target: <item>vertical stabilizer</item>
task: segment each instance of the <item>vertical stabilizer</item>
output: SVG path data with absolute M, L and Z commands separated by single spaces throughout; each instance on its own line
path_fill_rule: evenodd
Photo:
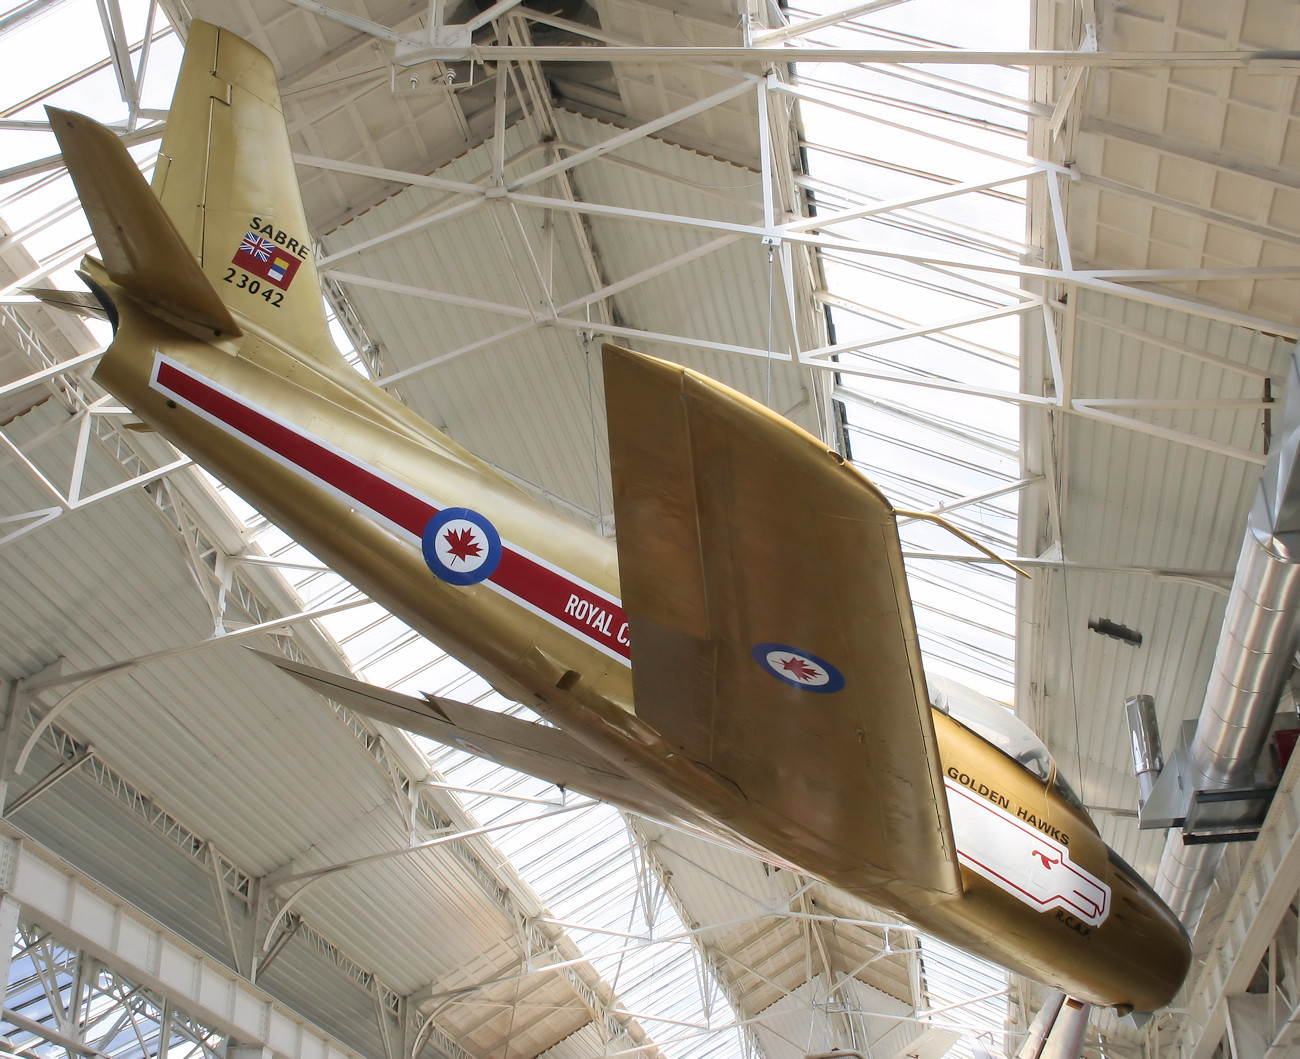
M 215 289 L 230 308 L 322 362 L 338 365 L 343 362 L 330 338 L 319 287 L 314 247 L 306 221 L 273 65 L 265 55 L 236 35 L 196 19 L 191 27 L 154 178 L 154 190 Z

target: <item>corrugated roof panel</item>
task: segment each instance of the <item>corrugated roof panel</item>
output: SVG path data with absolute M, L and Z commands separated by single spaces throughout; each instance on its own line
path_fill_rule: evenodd
M 597 350 L 588 357 L 580 333 L 560 327 L 537 331 L 528 326 L 592 290 L 569 214 L 489 203 L 415 234 L 336 260 L 332 266 L 347 287 L 349 300 L 364 320 L 393 324 L 383 347 L 386 375 L 433 360 L 433 366 L 396 384 L 403 398 L 462 443 L 489 461 L 594 515 L 610 513 L 607 459 L 603 439 L 603 395 Z M 768 345 L 766 297 L 756 305 L 754 291 L 767 288 L 767 256 L 730 248 L 616 294 L 612 302 L 623 321 L 639 329 L 764 348 Z M 574 184 L 585 198 L 660 213 L 755 219 L 752 209 L 722 204 L 716 190 L 756 182 L 757 174 L 662 143 L 643 141 L 620 149 L 617 155 L 637 168 L 595 161 L 574 172 Z M 705 244 L 717 234 L 593 216 L 583 223 L 597 249 L 602 282 L 610 284 Z M 442 192 L 413 188 L 358 217 L 326 239 L 327 254 L 334 255 L 446 208 L 454 200 Z M 753 392 L 764 389 L 768 367 L 760 357 L 751 363 L 618 335 L 616 340 L 690 362 Z M 772 403 L 820 431 L 807 376 L 774 364 Z M 557 114 L 565 137 L 583 148 L 608 137 L 614 130 L 573 114 Z M 491 151 L 477 148 L 438 172 L 444 178 L 472 182 L 491 170 Z M 345 277 L 357 273 L 445 294 L 427 299 L 388 292 Z M 508 130 L 507 158 L 527 159 L 530 146 L 523 124 Z M 773 327 L 789 330 L 779 278 L 774 272 Z M 455 304 L 456 299 L 495 303 L 508 310 L 494 315 Z M 727 286 L 721 299 L 704 304 L 697 293 L 704 283 Z M 510 178 L 521 179 L 546 159 L 513 162 Z M 561 314 L 584 321 L 588 310 L 575 306 Z M 593 312 L 592 334 L 607 333 Z M 551 181 L 535 190 L 555 195 Z M 690 184 L 704 185 L 703 203 Z M 503 252 L 513 264 L 504 270 L 499 263 Z
M 1138 869 L 1151 874 L 1164 844 L 1149 833 L 1138 835 L 1129 813 L 1136 809 L 1136 783 L 1131 774 L 1127 731 L 1121 722 L 1122 699 L 1142 691 L 1155 695 L 1167 752 L 1173 748 L 1180 720 L 1198 714 L 1221 619 L 1226 580 L 1195 584 L 1196 571 L 1230 577 L 1241 545 L 1245 514 L 1257 488 L 1258 468 L 1241 460 L 1197 447 L 1196 441 L 1260 453 L 1264 412 L 1258 404 L 1235 410 L 1158 409 L 1115 412 L 1148 427 L 1189 435 L 1190 445 L 1081 416 L 1069 417 L 1058 440 L 1068 492 L 1062 514 L 1069 519 L 1064 553 L 1070 561 L 1157 571 L 1046 574 L 1055 582 L 1052 625 L 1068 636 L 1068 653 L 1049 663 L 1048 686 L 1055 689 L 1050 743 L 1091 804 L 1120 810 L 1097 819 L 1104 836 Z M 1281 374 L 1290 355 L 1289 344 L 1256 332 L 1086 291 L 1079 300 L 1074 352 L 1074 392 L 1082 397 L 1260 401 L 1264 386 L 1259 376 L 1226 369 L 1217 362 L 1240 364 L 1254 373 Z M 1144 636 L 1140 649 L 1088 632 L 1089 619 L 1118 621 Z

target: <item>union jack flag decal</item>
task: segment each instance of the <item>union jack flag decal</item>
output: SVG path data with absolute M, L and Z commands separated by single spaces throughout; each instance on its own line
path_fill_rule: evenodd
M 302 260 L 273 241 L 263 237 L 254 231 L 249 231 L 243 238 L 230 263 L 282 290 L 287 291 Z M 259 290 L 258 285 L 251 285 L 246 289 L 256 295 Z
M 250 254 L 262 261 L 268 260 L 275 248 L 274 244 L 252 232 L 248 232 L 241 243 L 238 252 Z

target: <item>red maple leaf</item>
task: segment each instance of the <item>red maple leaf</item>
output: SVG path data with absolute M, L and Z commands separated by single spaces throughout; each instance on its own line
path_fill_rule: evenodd
M 456 530 L 451 529 L 444 536 L 448 550 L 454 559 L 464 561 L 471 557 L 478 557 L 482 551 L 482 547 L 475 539 L 473 531 L 469 529 Z
M 799 679 L 805 681 L 813 680 L 821 675 L 820 671 L 803 660 L 794 657 L 781 661 L 782 668 Z

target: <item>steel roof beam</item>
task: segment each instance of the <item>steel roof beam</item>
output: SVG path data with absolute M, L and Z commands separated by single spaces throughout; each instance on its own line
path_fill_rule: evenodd
M 760 239 L 775 237 L 826 250 L 883 257 L 926 266 L 940 266 L 955 269 L 1061 282 L 1080 287 L 1117 294 L 1136 301 L 1177 309 L 1191 314 L 1300 338 L 1300 326 L 1223 308 L 1192 298 L 1129 286 L 1111 279 L 1108 270 L 1075 271 L 1024 264 L 1009 257 L 1001 261 L 991 254 L 987 260 L 971 260 L 918 252 L 907 252 L 884 245 L 788 230 L 779 225 L 775 229 L 618 207 L 506 192 L 505 197 L 518 202 L 619 218 L 666 223 L 753 236 Z M 1182 282 L 1224 278 L 1220 269 L 1181 269 L 1179 278 Z M 1273 278 L 1274 271 L 1267 267 L 1246 270 L 1233 278 Z M 1284 266 L 1278 274 L 1294 275 L 1296 269 Z
M 875 73 L 910 84 L 938 90 L 953 98 L 975 101 L 1023 116 L 1045 117 L 1051 115 L 1051 108 L 1045 104 L 1007 94 L 975 83 L 936 73 L 930 70 L 891 63 L 874 63 L 869 65 Z M 869 27 L 856 23 L 850 23 L 838 27 L 844 31 L 863 37 L 893 39 L 903 43 L 916 43 L 916 39 L 902 34 L 883 33 L 878 25 Z M 800 78 L 806 83 L 815 83 L 833 87 L 827 82 L 814 78 Z
M 72 425 L 79 425 L 78 438 L 71 471 L 71 480 L 66 494 L 43 473 L 16 442 L 0 428 L 0 448 L 7 449 L 11 457 L 55 502 L 55 506 L 35 509 L 0 518 L 0 525 L 22 523 L 19 528 L 0 537 L 0 545 L 7 544 L 57 517 L 92 505 L 157 481 L 190 465 L 192 461 L 187 457 L 180 457 L 162 466 L 144 470 L 138 474 L 87 496 L 80 495 L 95 417 L 94 409 L 88 409 L 61 424 L 56 433 Z
M 927 325 L 919 325 L 876 337 L 837 344 L 820 349 L 807 351 L 802 355 L 807 362 L 861 351 L 915 338 L 1014 316 L 1019 316 L 1038 309 L 1041 303 L 1038 298 L 1031 296 L 1012 305 L 1005 305 Z
M 482 208 L 490 199 L 486 196 L 473 198 L 442 209 L 430 215 L 420 217 L 396 228 L 333 254 L 322 256 L 318 262 L 318 267 L 325 268 L 339 260 L 427 229 L 439 224 Z
M 61 154 L 44 157 L 0 170 L 0 185 L 40 174 L 60 173 L 65 168 Z M 157 139 L 161 139 L 163 130 L 160 123 L 120 135 L 124 145 L 131 146 Z M 80 244 L 83 249 L 77 253 L 84 253 L 84 249 L 92 245 L 89 239 Z M 100 68 L 108 66 L 106 61 Z
M 1300 236 L 1276 227 L 1254 223 L 1223 211 L 1204 207 L 1080 170 L 1078 177 L 1079 183 L 1124 196 L 1158 209 L 1170 211 L 1200 221 L 1233 229 L 1270 242 L 1295 248 L 1300 247 Z
M 1274 376 L 1268 371 L 1228 357 L 1218 356 L 1191 344 L 1179 342 L 1171 338 L 1082 309 L 1076 309 L 1076 320 L 1098 326 L 1109 332 L 1134 339 L 1141 343 L 1163 349 L 1210 365 L 1223 371 L 1241 375 L 1262 384 Z M 1069 329 L 1063 328 L 1064 333 L 1069 334 Z
M 122 100 L 126 102 L 132 115 L 130 123 L 134 124 L 134 115 L 139 102 L 139 88 L 131 62 L 131 49 L 127 40 L 120 7 L 118 0 L 97 0 L 97 5 Z
M 1041 166 L 1031 169 L 981 181 L 950 184 L 933 193 L 916 196 L 905 196 L 872 204 L 868 206 L 829 213 L 819 213 L 812 217 L 789 222 L 784 226 L 787 231 L 805 231 L 824 228 L 847 221 L 863 219 L 879 215 L 948 199 L 961 195 L 988 191 L 1008 184 L 1028 180 L 1044 170 Z M 846 196 L 853 193 L 845 189 Z
M 752 90 L 753 81 L 748 79 L 636 127 L 617 134 L 598 144 L 520 177 L 508 185 L 508 191 L 514 192 L 539 183 L 557 173 L 569 170 L 627 144 L 646 138 L 663 129 L 734 99 Z
M 0 37 L 18 28 L 27 22 L 66 2 L 66 0 L 29 0 L 20 4 L 2 18 L 0 18 Z
M 1266 455 L 1232 445 L 1215 441 L 1190 432 L 1163 427 L 1111 412 L 1079 399 L 1074 399 L 1070 407 L 1065 410 L 1071 414 L 1105 423 L 1128 430 L 1225 456 L 1246 463 L 1262 467 L 1267 461 Z M 1257 406 L 1261 411 L 1267 406 L 1267 402 L 1260 401 Z
M 935 264 L 961 269 L 989 270 L 1005 274 L 1050 279 L 1109 291 L 1150 303 L 1165 305 L 1262 329 L 1286 329 L 1286 325 L 1220 309 L 1196 301 L 1155 291 L 1139 290 L 1116 284 L 1115 279 L 1145 280 L 1168 279 L 1183 281 L 1254 278 L 1294 275 L 1295 269 L 1209 270 L 1176 270 L 1178 274 L 1103 270 L 1073 270 L 1067 266 L 1061 269 L 1043 269 L 1009 263 L 1002 265 L 985 261 L 967 261 L 930 255 L 905 254 L 884 248 L 806 236 L 799 229 L 810 226 L 807 220 L 779 227 L 740 225 L 567 200 L 505 192 L 507 197 L 532 205 L 632 219 L 702 227 L 766 238 L 795 238 L 813 245 L 853 253 L 874 253 L 922 264 Z M 515 183 L 516 187 L 526 186 L 557 167 L 568 168 L 617 146 L 616 141 L 635 138 L 630 132 L 538 171 Z M 396 237 L 472 208 L 468 203 L 442 214 L 420 220 L 376 240 Z M 323 259 L 324 264 L 369 246 L 369 242 Z M 473 192 L 487 194 L 486 189 L 474 185 Z M 884 204 L 872 210 L 872 216 L 884 211 Z M 632 132 L 645 134 L 646 126 Z M 1025 175 L 1046 170 L 1043 166 Z M 402 174 L 388 174 L 399 180 Z M 722 93 L 725 97 L 736 90 Z
M 658 886 L 673 906 L 682 922 L 688 925 L 697 921 L 688 904 L 672 882 L 673 874 L 657 852 L 656 843 L 651 840 L 635 817 L 624 813 L 624 819 L 629 833 L 639 850 L 639 854 Z M 694 928 L 687 931 L 691 943 L 699 959 L 703 973 L 719 990 L 735 1013 L 742 1014 L 747 1010 L 737 983 L 722 965 L 720 948 L 706 941 L 702 928 Z M 747 1054 L 761 1059 L 767 1053 L 749 1026 L 738 1026 L 738 1032 Z
M 926 336 L 928 343 L 934 343 L 952 351 L 956 355 L 972 358 L 1000 367 L 1015 370 L 1016 364 L 1012 354 L 953 335 L 936 333 Z M 913 322 L 818 289 L 813 295 L 819 304 L 839 309 L 875 323 L 902 328 L 914 326 Z M 883 354 L 863 354 L 856 352 L 852 355 L 881 365 L 901 368 L 905 366 Z M 903 282 L 903 277 L 893 277 Z
M 856 90 L 835 88 L 820 88 L 784 82 L 779 85 L 779 90 L 799 99 L 868 123 L 909 133 L 918 132 L 915 126 L 887 119 L 878 113 L 867 113 L 859 106 L 863 101 Z M 1045 168 L 1057 171 L 1069 171 L 1066 167 L 1043 161 L 1028 162 L 1024 158 L 961 141 L 926 130 L 921 134 L 925 139 L 966 152 L 992 158 L 1010 165 Z M 1007 145 L 1010 150 L 1021 145 L 1018 139 Z M 1004 131 L 1004 138 L 1011 139 Z
M 608 47 L 475 45 L 467 47 L 422 49 L 404 57 L 411 60 L 494 62 L 510 61 L 691 64 L 720 63 L 762 67 L 775 63 L 930 64 L 1069 68 L 1150 69 L 1189 68 L 1195 69 L 1250 68 L 1255 72 L 1290 77 L 1300 71 L 1300 61 L 1256 50 L 1087 52 L 1050 50 L 882 49 L 851 49 L 827 47 L 758 48 L 738 46 L 620 46 Z M 288 0 L 297 6 L 316 10 L 315 0 Z
M 973 495 L 955 498 L 950 502 L 944 502 L 930 509 L 927 513 L 946 516 L 952 512 L 971 505 L 986 503 L 991 500 L 1014 494 L 1032 485 L 1040 484 L 1043 480 L 1042 476 L 1031 476 L 1014 481 L 996 489 Z M 915 520 L 907 518 L 899 518 L 899 526 L 904 525 Z
M 286 872 L 284 868 L 274 870 L 265 877 L 268 884 L 275 889 L 296 882 L 304 882 L 287 900 L 282 915 L 298 898 L 309 885 L 359 866 L 401 857 L 469 838 L 554 817 L 561 814 L 586 809 L 597 802 L 587 801 L 555 805 L 542 814 L 479 826 L 443 834 L 409 845 L 365 855 L 317 868 L 295 872 Z
M 1181 1052 L 1190 1059 L 1207 1059 L 1218 1047 L 1227 1025 L 1231 998 L 1245 993 L 1274 935 L 1295 898 L 1300 877 L 1300 842 L 1297 838 L 1300 810 L 1297 782 L 1300 777 L 1300 757 L 1293 758 L 1281 781 L 1265 824 L 1252 848 L 1238 885 L 1201 966 L 1180 995 L 1187 1010 L 1182 1025 Z
M 1096 135 L 1129 143 L 1160 154 L 1195 162 L 1209 166 L 1217 171 L 1245 175 L 1266 184 L 1300 191 L 1300 177 L 1281 169 L 1257 164 L 1244 159 L 1231 159 L 1217 152 L 1198 148 L 1188 143 L 1160 139 L 1147 132 L 1129 128 L 1108 121 L 1090 119 L 1078 130 L 1080 135 Z
M 294 6 L 346 26 L 371 37 L 401 46 L 416 48 L 424 46 L 427 42 L 415 37 L 392 30 L 387 26 L 332 6 L 317 0 L 285 0 Z
M 1097 563 L 1063 558 L 1052 555 L 1036 557 L 1016 556 L 1010 560 L 1017 565 L 1032 569 L 1067 572 L 1073 571 L 1109 574 L 1147 576 L 1163 579 L 1200 583 L 1219 592 L 1219 587 L 1231 582 L 1233 570 L 1196 569 L 1137 564 Z M 913 559 L 1001 566 L 1003 561 L 985 556 L 912 550 L 903 550 L 904 559 Z
M 965 444 L 975 446 L 991 454 L 1002 456 L 1005 460 L 1015 460 L 1018 454 L 1015 437 L 997 436 L 967 421 L 955 420 L 925 412 L 912 404 L 893 400 L 870 393 L 865 393 L 840 385 L 834 389 L 834 396 L 838 399 L 870 409 L 880 411 L 929 431 L 934 431 Z M 1007 477 L 993 468 L 975 468 L 988 477 L 997 479 Z M 1020 480 L 1024 482 L 1041 480 L 1032 478 Z M 890 434 L 896 440 L 898 434 Z
M 224 645 L 282 629 L 300 622 L 309 621 L 358 606 L 358 600 L 308 610 L 292 615 L 284 616 L 183 645 L 163 649 L 67 675 L 61 674 L 36 679 L 21 688 L 28 708 L 43 691 L 72 684 L 77 685 L 38 717 L 34 730 L 23 744 L 14 765 L 14 774 L 21 774 L 28 758 L 45 729 L 86 691 L 107 679 L 153 662 L 220 645 Z
M 867 0 L 867 1 L 842 10 L 799 22 L 788 23 L 782 27 L 753 35 L 749 42 L 752 46 L 761 47 L 804 36 L 823 28 L 835 26 L 866 14 L 899 5 L 907 0 Z
M 294 158 L 295 164 L 347 174 L 365 176 L 415 186 L 427 187 L 460 193 L 481 194 L 485 189 L 485 184 L 456 181 L 429 175 L 385 168 L 372 165 L 328 158 L 296 152 Z

